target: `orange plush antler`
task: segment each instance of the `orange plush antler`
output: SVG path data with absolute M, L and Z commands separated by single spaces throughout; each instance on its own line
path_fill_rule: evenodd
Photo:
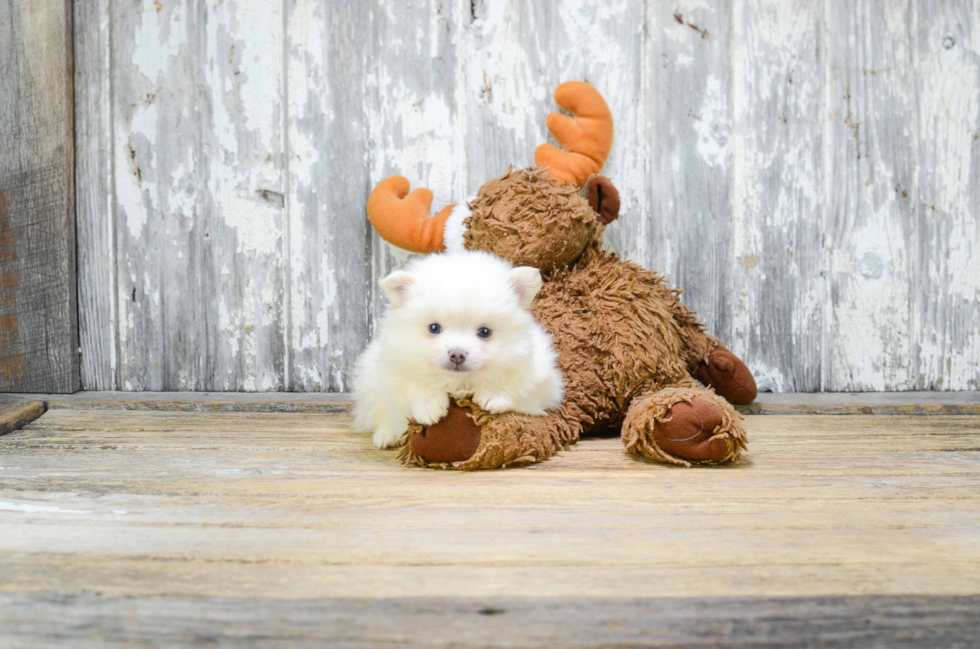
M 546 126 L 565 151 L 548 144 L 541 144 L 535 151 L 535 162 L 537 166 L 547 168 L 553 178 L 566 182 L 570 182 L 582 187 L 591 175 L 598 173 L 604 165 L 611 148 L 613 139 L 613 121 L 608 105 L 596 89 L 586 82 L 572 81 L 561 84 L 554 93 L 556 104 L 571 113 L 572 117 L 557 113 L 549 113 Z
M 444 251 L 443 239 L 445 224 L 455 204 L 448 205 L 434 216 L 430 217 L 433 195 L 431 191 L 425 188 L 417 188 L 409 194 L 410 182 L 402 176 L 392 176 L 379 183 L 372 192 L 368 200 L 367 207 L 368 216 L 374 228 L 383 239 L 400 248 L 417 253 L 428 253 Z

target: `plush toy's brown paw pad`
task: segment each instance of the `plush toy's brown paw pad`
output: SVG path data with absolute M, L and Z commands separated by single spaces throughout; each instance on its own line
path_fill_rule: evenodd
M 729 403 L 743 405 L 751 403 L 757 397 L 757 388 L 755 380 L 751 372 L 744 363 L 724 346 L 720 345 L 713 349 L 709 356 L 700 366 L 696 377 L 700 382 L 713 388 L 717 394 L 726 399 Z
M 452 403 L 445 417 L 434 425 L 429 426 L 422 431 L 414 433 L 411 438 L 411 446 L 414 454 L 430 463 L 449 463 L 465 461 L 473 455 L 479 446 L 481 438 L 481 428 L 474 421 L 469 410 Z
M 729 440 L 724 436 L 715 436 L 713 431 L 723 423 L 723 414 L 720 407 L 704 399 L 695 397 L 691 402 L 680 402 L 672 406 L 669 413 L 670 421 L 656 422 L 653 429 L 653 436 L 658 446 L 664 451 L 674 456 L 693 461 L 722 461 L 729 455 Z

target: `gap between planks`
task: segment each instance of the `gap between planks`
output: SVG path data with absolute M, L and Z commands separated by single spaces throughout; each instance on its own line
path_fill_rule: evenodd
M 61 394 L 42 395 L 34 394 L 10 395 L 14 398 L 42 401 L 48 409 L 145 410 L 201 412 L 312 412 L 331 413 L 348 411 L 352 405 L 350 393 L 300 393 L 184 392 L 83 392 L 65 395 Z M 963 391 L 956 392 L 803 393 L 761 393 L 753 404 L 736 408 L 745 415 L 980 415 L 980 391 Z

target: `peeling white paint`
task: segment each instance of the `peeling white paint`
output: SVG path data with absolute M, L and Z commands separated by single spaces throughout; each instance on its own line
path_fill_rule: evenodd
M 778 0 L 678 0 L 675 4 L 572 0 L 557 9 L 543 1 L 381 3 L 377 8 L 305 0 L 273 5 L 252 0 L 225 0 L 219 3 L 114 4 L 104 19 L 113 29 L 111 149 L 118 285 L 105 292 L 116 312 L 119 382 L 127 389 L 146 389 L 166 384 L 191 388 L 210 384 L 219 389 L 344 389 L 348 370 L 382 304 L 372 282 L 412 258 L 363 231 L 364 199 L 371 183 L 397 172 L 435 192 L 435 209 L 462 198 L 509 165 L 530 165 L 535 145 L 549 140 L 544 121 L 555 85 L 567 79 L 586 78 L 604 92 L 617 120 L 616 142 L 605 171 L 619 187 L 624 208 L 605 238 L 621 254 L 666 274 L 732 349 L 745 356 L 763 389 L 979 389 L 980 376 L 980 239 L 976 133 L 980 128 L 980 6 L 957 14 L 959 4 L 910 6 L 858 1 L 837 11 L 827 3 L 803 3 L 788 11 Z
M 884 17 L 878 4 L 857 6 L 852 14 L 835 14 L 828 39 L 829 83 L 837 89 L 827 97 L 829 118 L 823 117 L 829 178 L 823 188 L 829 197 L 825 239 L 827 248 L 829 313 L 825 316 L 826 338 L 824 388 L 832 390 L 890 390 L 914 388 L 910 311 L 914 250 L 907 245 L 913 204 L 915 141 L 907 136 L 907 125 L 915 120 L 915 101 L 911 60 L 904 34 L 911 16 L 901 7 L 886 8 Z M 855 21 L 863 21 L 870 10 L 876 30 L 855 29 Z M 882 106 L 889 107 L 888 120 L 881 117 Z M 869 53 L 859 58 L 852 53 L 861 51 Z
M 695 122 L 694 127 L 699 136 L 698 149 L 703 159 L 712 166 L 719 166 L 728 165 L 730 152 L 730 126 L 728 112 L 727 97 L 723 94 L 720 80 L 717 76 L 711 75 L 706 79 L 705 93 L 699 114 Z
M 754 265 L 736 265 L 733 286 L 737 296 L 732 328 L 738 353 L 742 353 L 753 370 L 774 390 L 814 390 L 820 387 L 819 335 L 822 316 L 823 282 L 814 267 L 824 257 L 818 232 L 821 224 L 820 198 L 821 174 L 814 118 L 822 95 L 820 81 L 821 61 L 815 59 L 822 7 L 812 5 L 789 12 L 777 1 L 737 0 L 733 6 L 734 24 L 731 59 L 733 119 L 733 253 L 736 259 L 753 258 Z
M 485 14 L 471 25 L 473 39 L 467 39 L 464 73 L 469 84 L 470 108 L 473 119 L 490 122 L 499 136 L 506 139 L 508 150 L 513 152 L 507 160 L 499 160 L 488 173 L 499 175 L 511 164 L 520 167 L 533 165 L 533 148 L 539 144 L 547 141 L 547 129 L 534 117 L 541 114 L 540 107 L 550 106 L 552 88 L 526 83 L 528 79 L 541 76 L 531 57 L 537 54 L 532 49 L 505 45 L 527 40 L 525 34 L 540 33 L 543 27 L 535 22 L 534 5 L 530 3 L 491 2 L 484 4 Z M 472 178 L 467 191 L 474 191 L 491 176 L 484 173 L 484 177 Z M 488 153 L 493 149 L 488 145 Z
M 179 5 L 165 11 L 156 9 L 153 3 L 143 3 L 141 21 L 132 40 L 136 45 L 133 54 L 132 62 L 141 73 L 150 80 L 155 82 L 169 68 L 170 60 L 178 55 L 181 48 L 187 43 L 188 37 L 187 31 L 191 22 L 182 13 Z
M 976 146 L 980 133 L 980 21 L 980 9 L 973 3 L 972 33 L 964 33 L 964 26 L 935 8 L 919 12 L 923 35 L 920 40 L 928 48 L 918 59 L 919 140 L 922 144 L 923 157 L 931 165 L 921 171 L 922 212 L 929 246 L 928 266 L 919 270 L 935 293 L 934 300 L 917 303 L 916 320 L 924 324 L 919 338 L 921 379 L 927 387 L 951 390 L 971 390 L 980 387 L 980 271 L 980 228 L 977 224 L 978 192 L 977 172 L 980 168 Z
M 93 510 L 84 510 L 64 509 L 54 506 L 40 505 L 25 503 L 4 502 L 0 501 L 0 511 L 5 511 L 27 513 L 62 514 L 92 514 Z

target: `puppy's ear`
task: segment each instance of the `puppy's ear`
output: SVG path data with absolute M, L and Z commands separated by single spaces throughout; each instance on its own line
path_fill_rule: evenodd
M 536 295 L 542 287 L 542 278 L 539 270 L 532 267 L 518 267 L 509 272 L 508 279 L 517 296 L 522 308 L 528 308 Z
M 409 273 L 405 271 L 395 271 L 379 281 L 379 285 L 385 293 L 392 304 L 396 308 L 402 306 L 406 301 L 414 280 L 413 276 Z

